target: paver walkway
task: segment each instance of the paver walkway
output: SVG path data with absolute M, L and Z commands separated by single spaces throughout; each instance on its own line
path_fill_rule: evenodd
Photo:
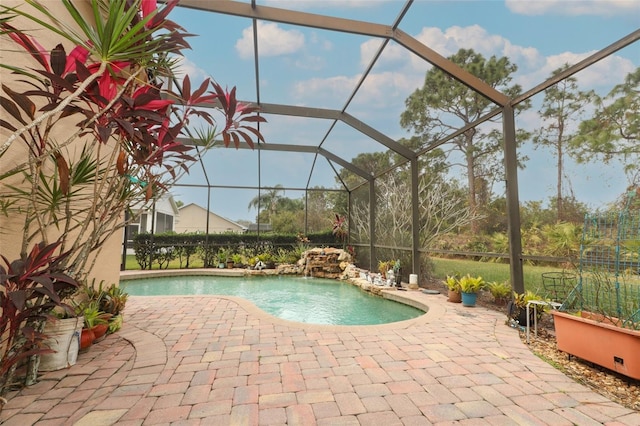
M 516 330 L 506 327 L 504 315 L 478 307 L 468 308 L 445 302 L 445 296 L 413 292 L 397 292 L 431 307 L 427 314 L 417 319 L 388 325 L 359 327 L 301 325 L 273 318 L 242 299 L 214 296 L 162 297 L 129 297 L 123 329 L 79 355 L 78 364 L 69 369 L 45 374 L 39 383 L 11 396 L 0 418 L 4 425 L 141 425 L 164 424 L 197 425 L 412 425 L 445 424 L 489 425 L 640 425 L 640 414 L 612 402 L 568 378 L 532 354 L 521 341 Z

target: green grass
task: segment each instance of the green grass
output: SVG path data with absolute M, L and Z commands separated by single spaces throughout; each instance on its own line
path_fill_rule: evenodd
M 469 260 L 434 258 L 432 260 L 434 267 L 434 276 L 443 279 L 448 275 L 456 273 L 463 275 L 470 274 L 473 276 L 482 276 L 486 282 L 496 281 L 501 282 L 509 280 L 510 276 L 509 264 L 497 263 L 481 262 Z M 525 289 L 541 293 L 543 292 L 541 275 L 544 272 L 562 271 L 562 269 L 548 266 L 538 266 L 524 265 L 523 269 Z
M 453 259 L 444 259 L 432 257 L 434 268 L 434 276 L 443 279 L 448 275 L 459 273 L 462 275 L 470 274 L 473 276 L 482 276 L 486 282 L 496 281 L 500 282 L 509 280 L 510 274 L 509 264 L 481 262 L 469 260 Z M 544 272 L 561 271 L 563 269 L 546 266 L 536 266 L 524 265 L 524 273 L 525 289 L 542 293 L 542 283 L 541 274 Z M 141 270 L 137 262 L 134 255 L 127 255 L 126 264 L 126 270 Z M 203 261 L 197 256 L 193 256 L 190 262 L 190 268 L 199 268 L 203 267 Z M 178 269 L 180 265 L 178 260 L 174 260 L 170 264 L 168 269 Z M 153 269 L 158 269 L 158 265 L 154 263 Z

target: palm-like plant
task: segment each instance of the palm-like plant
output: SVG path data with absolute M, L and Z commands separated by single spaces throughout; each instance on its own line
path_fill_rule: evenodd
M 267 210 L 269 213 L 269 218 L 276 214 L 278 204 L 283 199 L 281 193 L 285 193 L 282 184 L 276 184 L 273 188 L 266 190 L 266 192 L 255 197 L 249 202 L 248 209 L 256 209 L 259 215 L 261 211 Z
M 479 277 L 472 277 L 469 273 L 459 279 L 460 288 L 463 293 L 476 293 L 480 291 L 484 287 L 485 283 L 482 277 L 478 276 Z
M 37 325 L 46 311 L 60 302 L 62 289 L 86 281 L 105 243 L 126 225 L 123 212 L 135 202 L 141 208 L 163 194 L 189 167 L 195 159 L 179 138 L 193 133 L 188 128 L 194 118 L 214 128 L 216 123 L 211 114 L 194 107 L 199 104 L 210 104 L 225 116 L 219 131 L 202 131 L 204 147 L 209 147 L 216 136 L 237 147 L 242 139 L 253 147 L 252 137 L 263 141 L 261 134 L 250 125 L 265 120 L 257 114 L 257 108 L 237 102 L 234 89 L 227 91 L 209 78 L 193 88 L 188 76 L 178 83 L 174 73 L 178 56 L 188 46 L 186 30 L 166 18 L 178 0 L 168 0 L 162 9 L 157 9 L 155 0 L 105 0 L 48 2 L 7 0 L 0 7 L 0 35 L 3 39 L 3 54 L 16 56 L 0 64 L 2 73 L 0 161 L 0 210 L 13 224 L 2 228 L 3 238 L 17 240 L 22 259 L 0 268 L 2 317 L 0 336 L 36 336 L 31 341 L 37 343 Z M 3 351 L 0 387 L 2 392 L 11 363 L 33 353 L 33 346 L 19 339 L 0 342 Z M 21 270 L 29 252 L 43 263 L 35 269 Z M 44 48 L 32 34 L 42 37 L 40 42 L 51 46 Z M 48 276 L 29 276 L 44 270 Z M 59 250 L 64 256 L 53 256 L 53 250 Z M 28 54 L 18 59 L 19 50 Z M 168 90 L 170 81 L 177 90 Z M 47 6 L 59 7 L 54 13 Z
M 11 86 L 3 84 L 2 108 L 4 113 L 0 125 L 11 133 L 0 144 L 0 158 L 6 155 L 20 160 L 4 163 L 0 175 L 0 212 L 24 217 L 21 250 L 23 254 L 34 242 L 61 238 L 63 251 L 70 251 L 64 267 L 81 282 L 85 280 L 104 242 L 124 226 L 121 214 L 133 203 L 150 203 L 170 187 L 189 167 L 195 159 L 179 138 L 194 133 L 187 128 L 195 118 L 215 127 L 213 116 L 193 106 L 204 103 L 216 106 L 224 115 L 224 124 L 218 133 L 210 131 L 194 132 L 208 136 L 203 145 L 210 146 L 214 136 L 221 136 L 226 145 L 243 140 L 252 146 L 252 137 L 263 138 L 250 124 L 265 120 L 256 114 L 258 108 L 237 102 L 234 89 L 227 91 L 209 79 L 193 88 L 188 75 L 179 84 L 174 77 L 178 54 L 188 46 L 184 29 L 166 18 L 178 0 L 169 0 L 162 9 L 157 9 L 155 0 L 91 0 L 89 18 L 70 0 L 61 0 L 66 15 L 52 12 L 41 2 L 27 0 L 19 7 L 0 6 L 0 32 L 29 54 L 33 63 L 25 67 L 1 65 L 19 76 Z M 47 51 L 27 32 L 12 25 L 15 17 L 30 21 L 31 25 L 75 46 L 68 54 L 61 43 Z M 178 90 L 167 89 L 170 79 Z

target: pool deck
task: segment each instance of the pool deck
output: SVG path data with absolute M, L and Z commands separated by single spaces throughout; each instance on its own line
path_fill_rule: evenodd
M 428 306 L 430 311 L 418 318 L 393 324 L 370 326 L 325 326 L 294 323 L 272 317 L 242 299 L 223 296 L 178 296 L 130 297 L 126 307 L 124 328 L 80 354 L 76 366 L 42 375 L 38 384 L 8 395 L 9 401 L 0 415 L 2 425 L 148 425 L 165 424 L 188 425 L 424 425 L 437 424 L 492 425 L 640 425 L 640 413 L 627 409 L 573 381 L 531 353 L 521 340 L 518 331 L 505 325 L 505 315 L 479 307 L 469 308 L 447 302 L 444 295 L 428 295 L 419 291 L 395 292 L 397 296 Z

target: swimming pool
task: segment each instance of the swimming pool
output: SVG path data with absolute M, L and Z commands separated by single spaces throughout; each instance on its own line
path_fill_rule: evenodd
M 353 325 L 369 325 L 389 323 L 411 319 L 424 314 L 422 310 L 365 292 L 350 284 L 332 280 L 291 276 L 257 276 L 237 277 L 205 276 L 158 277 L 129 280 L 122 280 L 120 284 L 123 290 L 133 296 L 178 295 L 196 295 L 200 294 L 238 296 L 250 301 L 269 314 L 283 319 L 312 324 Z

